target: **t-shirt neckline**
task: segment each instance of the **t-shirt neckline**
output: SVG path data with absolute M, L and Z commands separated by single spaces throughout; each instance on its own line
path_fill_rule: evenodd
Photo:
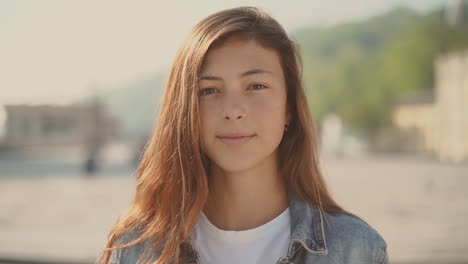
M 279 228 L 280 229 L 284 228 L 289 225 L 289 206 L 280 214 L 271 220 L 264 224 L 260 226 L 250 229 L 238 231 L 228 230 L 223 230 L 213 225 L 202 211 L 199 224 L 202 230 L 207 233 L 214 238 L 222 240 L 229 243 L 243 243 L 248 242 L 254 240 L 261 239 L 263 235 L 266 235 L 275 229 Z

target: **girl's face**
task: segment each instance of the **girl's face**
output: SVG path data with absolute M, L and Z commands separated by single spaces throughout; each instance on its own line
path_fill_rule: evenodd
M 283 72 L 278 54 L 274 50 L 266 49 L 254 40 L 245 40 L 231 37 L 220 46 L 212 49 L 207 53 L 199 80 L 199 93 L 202 145 L 204 151 L 213 163 L 224 171 L 229 172 L 243 171 L 252 168 L 269 159 L 276 159 L 276 150 L 282 139 L 287 118 L 286 105 L 286 86 Z

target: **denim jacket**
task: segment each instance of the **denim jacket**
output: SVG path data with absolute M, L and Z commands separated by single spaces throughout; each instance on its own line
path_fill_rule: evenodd
M 366 223 L 352 216 L 341 214 L 331 214 L 324 212 L 297 199 L 294 195 L 288 194 L 291 222 L 291 237 L 287 255 L 277 261 L 276 264 L 365 264 L 389 264 L 386 248 L 386 243 L 379 233 Z M 113 250 L 110 259 L 110 264 L 135 264 L 145 247 L 146 241 L 128 248 Z M 116 241 L 115 245 L 120 245 L 131 242 L 137 237 L 136 233 L 128 233 Z M 198 254 L 194 249 L 192 254 L 185 257 L 183 263 L 192 263 L 201 264 L 198 259 Z M 152 261 L 157 260 L 157 254 L 155 253 Z

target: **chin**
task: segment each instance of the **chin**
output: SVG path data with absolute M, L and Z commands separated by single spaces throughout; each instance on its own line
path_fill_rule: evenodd
M 242 161 L 238 161 L 226 160 L 222 160 L 224 161 L 220 161 L 214 162 L 215 166 L 219 169 L 225 172 L 229 173 L 233 173 L 245 171 L 255 166 L 258 162 L 257 160 L 253 160 L 247 161 L 246 160 Z

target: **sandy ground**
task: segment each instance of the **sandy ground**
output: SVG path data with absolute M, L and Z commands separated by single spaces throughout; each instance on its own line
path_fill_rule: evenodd
M 468 164 L 458 165 L 442 164 L 435 161 L 404 157 L 374 157 L 368 158 L 329 160 L 323 162 L 323 170 L 333 194 L 345 208 L 362 217 L 382 235 L 388 243 L 389 253 L 392 263 L 468 263 Z M 105 243 L 107 235 L 120 214 L 129 205 L 134 193 L 134 180 L 129 170 L 91 179 L 83 177 L 75 172 L 60 176 L 23 177 L 2 175 L 2 163 L 0 161 L 0 258 L 94 262 Z M 9 172 L 15 170 L 9 166 Z

